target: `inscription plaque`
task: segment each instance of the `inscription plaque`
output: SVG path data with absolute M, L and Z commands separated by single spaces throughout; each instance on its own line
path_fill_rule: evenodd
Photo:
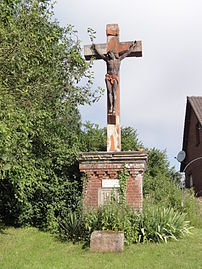
M 103 178 L 102 183 L 102 188 L 119 188 L 120 186 L 119 180 L 115 179 L 112 179 L 108 180 L 110 179 L 104 180 Z

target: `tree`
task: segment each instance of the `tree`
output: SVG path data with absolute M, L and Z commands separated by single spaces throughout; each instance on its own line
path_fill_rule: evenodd
M 174 169 L 169 167 L 169 162 L 167 158 L 166 151 L 162 151 L 156 148 L 148 149 L 148 160 L 147 169 L 145 173 L 144 180 L 143 188 L 144 200 L 145 203 L 161 205 L 167 207 L 173 207 L 176 209 L 180 209 L 180 198 L 181 200 L 180 189 L 178 183 L 179 179 L 179 175 Z
M 32 224 L 45 227 L 57 225 L 57 219 L 63 209 L 75 206 L 80 189 L 78 182 L 78 171 L 76 161 L 76 157 L 80 148 L 79 136 L 81 123 L 78 105 L 90 103 L 96 100 L 98 92 L 90 89 L 92 82 L 91 63 L 87 63 L 82 57 L 80 44 L 77 33 L 71 25 L 63 28 L 53 18 L 53 7 L 50 0 L 0 0 L 0 118 L 0 204 L 0 211 L 3 218 L 7 223 L 26 224 Z
M 146 173 L 147 175 L 152 177 L 153 178 L 157 176 L 158 175 L 169 175 L 170 171 L 169 167 L 169 163 L 167 159 L 166 153 L 165 149 L 164 151 L 154 148 L 147 150 L 148 154 L 148 164 Z
M 121 130 L 121 138 L 122 150 L 125 151 L 134 151 L 138 149 L 138 148 L 142 148 L 143 146 L 142 142 L 138 139 L 137 131 L 134 128 L 130 127 L 122 127 Z
M 83 124 L 83 128 L 81 139 L 82 147 L 82 151 L 106 151 L 107 145 L 107 129 L 105 128 L 100 128 L 99 125 L 90 123 L 91 122 L 85 122 L 87 123 Z M 138 140 L 137 132 L 134 128 L 130 127 L 122 127 L 121 130 L 121 143 L 122 151 L 134 151 L 138 149 L 139 148 L 143 147 L 142 142 Z
M 83 124 L 83 129 L 81 137 L 82 151 L 87 151 L 85 152 L 92 151 L 106 151 L 107 137 L 107 132 L 106 128 L 100 128 L 99 125 L 90 123 L 91 122 L 87 122 Z

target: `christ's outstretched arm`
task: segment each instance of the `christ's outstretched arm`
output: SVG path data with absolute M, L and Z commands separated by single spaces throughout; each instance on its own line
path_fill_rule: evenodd
M 96 53 L 97 54 L 105 61 L 107 62 L 108 58 L 104 55 L 99 52 L 96 47 L 95 44 L 92 44 L 91 48 L 92 46 L 92 48 Z
M 134 41 L 130 46 L 128 50 L 120 56 L 120 62 L 122 60 L 129 55 L 136 45 L 136 41 Z

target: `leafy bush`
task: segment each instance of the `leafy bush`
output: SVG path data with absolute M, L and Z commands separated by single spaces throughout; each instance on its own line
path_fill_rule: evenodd
M 184 189 L 184 193 L 183 195 L 184 197 L 183 202 L 184 200 L 183 213 L 184 211 L 186 215 L 186 219 L 190 221 L 191 225 L 198 228 L 202 228 L 202 205 L 201 205 L 199 200 L 195 197 L 194 190 L 190 189 Z
M 125 239 L 125 244 L 138 243 L 143 243 L 148 241 L 157 242 L 166 242 L 171 239 L 177 240 L 177 238 L 181 237 L 185 234 L 189 233 L 190 229 L 189 222 L 185 220 L 185 214 L 175 211 L 171 208 L 166 209 L 162 207 L 151 206 L 145 207 L 142 213 L 138 213 L 126 205 L 117 203 L 118 202 L 112 200 L 100 208 L 88 211 L 82 214 L 82 211 L 68 214 L 66 218 L 62 220 L 60 227 L 61 227 L 60 234 L 61 238 L 71 240 L 74 242 L 78 240 L 82 240 L 89 242 L 91 233 L 96 230 L 103 230 L 124 231 Z
M 83 239 L 85 238 L 85 232 L 83 218 L 82 210 L 76 209 L 78 210 L 73 211 L 71 210 L 62 214 L 62 218 L 60 218 L 59 223 L 59 228 L 58 230 L 60 239 L 65 240 L 69 240 L 73 242 L 73 243 Z
M 143 187 L 144 201 L 143 199 L 144 205 L 150 204 L 157 205 L 161 205 L 166 208 L 171 207 L 176 211 L 183 211 L 186 215 L 186 219 L 190 221 L 190 223 L 196 227 L 202 227 L 202 218 L 201 207 L 194 196 L 193 190 L 185 189 L 183 190 L 184 196 L 184 205 L 182 210 L 181 205 L 181 190 L 179 184 L 180 174 L 176 172 L 173 168 L 169 169 L 169 163 L 167 159 L 166 152 L 154 148 L 149 150 L 148 151 L 148 158 L 149 158 L 147 170 L 145 174 Z
M 186 220 L 190 221 L 191 225 L 199 228 L 202 227 L 202 216 L 201 207 L 198 202 L 194 195 L 193 190 L 185 189 L 183 191 L 183 199 L 184 205 L 182 209 L 181 204 L 181 190 L 179 186 L 179 183 L 174 180 L 170 179 L 168 176 L 164 175 L 157 174 L 157 176 L 153 177 L 146 175 L 143 186 L 144 192 L 144 198 L 143 202 L 146 208 L 148 204 L 156 206 L 159 205 L 166 207 L 164 208 L 172 207 L 175 211 L 184 212 Z
M 51 0 L 14 0 L 10 1 L 0 0 L 0 34 L 1 38 L 0 61 L 0 179 L 0 215 L 7 225 L 32 225 L 57 231 L 58 227 L 58 219 L 64 210 L 74 210 L 81 193 L 81 182 L 76 159 L 81 147 L 79 135 L 81 131 L 80 113 L 78 109 L 78 105 L 89 104 L 96 100 L 96 91 L 91 91 L 92 77 L 90 70 L 91 63 L 87 63 L 81 55 L 80 41 L 77 37 L 77 33 L 72 26 L 62 27 L 54 20 L 52 2 Z M 79 83 L 82 79 L 83 84 Z
M 173 207 L 177 209 L 179 209 L 181 205 L 181 191 L 177 182 L 172 180 L 167 176 L 162 174 L 158 174 L 154 177 L 148 176 L 149 175 L 146 176 L 144 181 L 143 190 L 145 201 L 154 204 L 160 204 L 164 206 L 165 207 Z
M 125 241 L 127 244 L 131 243 L 136 240 L 135 239 L 135 231 L 132 227 L 134 223 L 136 218 L 136 214 L 135 213 L 132 209 L 127 206 L 123 204 L 119 204 L 115 201 L 111 201 L 111 202 L 106 204 L 102 207 L 99 208 L 99 209 L 92 212 L 89 212 L 84 215 L 85 227 L 88 234 L 89 235 L 95 230 L 107 230 L 120 231 L 124 231 L 125 237 Z
M 88 210 L 83 212 L 81 208 L 76 211 L 68 213 L 64 218 L 60 220 L 60 228 L 59 237 L 63 240 L 70 240 L 74 242 L 81 240 L 89 243 L 91 233 L 96 230 L 103 230 L 124 231 L 125 235 L 125 242 L 128 244 L 136 241 L 135 229 L 131 229 L 132 225 L 135 227 L 136 214 L 132 209 L 123 204 L 121 205 L 115 201 L 111 200 L 110 202 L 101 207 L 97 209 Z
M 143 242 L 147 241 L 158 242 L 166 242 L 170 239 L 174 239 L 176 240 L 186 234 L 190 232 L 189 222 L 185 220 L 185 214 L 176 211 L 175 212 L 173 208 L 153 207 L 150 206 L 145 209 L 141 215 L 139 225 L 138 227 L 139 241 Z
M 107 132 L 106 128 L 99 128 L 99 125 L 95 124 L 91 124 L 90 122 L 87 122 L 83 124 L 83 129 L 82 134 L 80 139 L 81 141 L 82 147 L 82 151 L 106 151 L 107 143 Z

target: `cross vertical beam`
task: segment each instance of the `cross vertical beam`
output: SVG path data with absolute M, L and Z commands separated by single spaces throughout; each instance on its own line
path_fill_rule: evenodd
M 120 118 L 120 73 L 119 71 L 118 78 L 118 85 L 116 91 L 116 101 L 115 114 L 113 114 L 109 113 L 109 95 L 106 96 L 108 96 L 107 101 L 107 151 L 110 152 L 117 151 L 121 151 L 121 139 Z M 119 54 L 119 29 L 118 24 L 109 24 L 106 26 L 107 44 L 107 51 L 113 50 L 115 53 Z

